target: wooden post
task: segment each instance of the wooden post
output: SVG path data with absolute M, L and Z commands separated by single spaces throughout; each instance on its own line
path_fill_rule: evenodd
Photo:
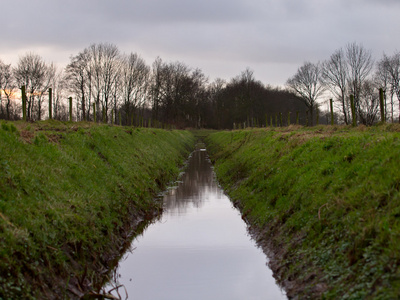
M 52 88 L 49 88 L 49 119 L 52 119 Z
M 334 125 L 334 120 L 333 105 L 333 99 L 330 99 L 330 103 L 331 117 L 331 125 Z
M 22 100 L 22 104 L 23 120 L 25 121 L 27 120 L 26 115 L 26 106 L 27 100 L 25 87 L 24 84 L 21 88 Z
M 69 97 L 69 121 L 72 122 L 72 97 Z
M 355 127 L 357 126 L 356 114 L 355 112 L 354 95 L 350 95 L 351 112 L 352 114 L 352 126 Z
M 384 93 L 382 88 L 380 88 L 379 91 L 380 106 L 381 114 L 381 123 L 385 123 L 385 115 L 384 98 Z
M 97 104 L 93 103 L 93 120 L 96 124 L 96 105 Z

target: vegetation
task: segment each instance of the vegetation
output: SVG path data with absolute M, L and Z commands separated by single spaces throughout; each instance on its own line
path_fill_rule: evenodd
M 134 233 L 136 225 L 143 219 L 150 218 L 161 209 L 161 203 L 154 200 L 154 196 L 162 190 L 179 172 L 178 166 L 183 163 L 195 143 L 191 132 L 153 129 L 118 127 L 85 123 L 63 123 L 56 120 L 35 123 L 17 122 L 2 122 L 0 131 L 0 298 L 60 298 L 64 296 L 77 298 L 104 278 L 112 260 L 118 254 L 126 239 Z
M 371 125 L 384 121 L 394 122 L 399 113 L 395 104 L 400 98 L 400 52 L 395 52 L 392 56 L 385 55 L 375 64 L 371 52 L 358 43 L 351 43 L 336 51 L 324 62 L 305 62 L 287 82 L 284 88 L 273 87 L 256 79 L 248 68 L 229 81 L 218 78 L 211 82 L 200 69 L 190 67 L 182 62 L 165 62 L 158 56 L 150 66 L 136 53 L 124 54 L 113 44 L 102 43 L 90 45 L 72 57 L 63 70 L 58 70 L 53 63 L 47 63 L 38 55 L 31 53 L 22 56 L 15 67 L 0 61 L 0 119 L 18 120 L 22 117 L 20 89 L 25 88 L 26 119 L 34 121 L 50 118 L 60 120 L 91 121 L 115 124 L 156 127 L 231 129 L 266 126 L 272 123 L 276 126 L 288 125 L 297 122 L 302 125 L 328 124 L 331 117 L 328 105 L 329 97 L 333 100 L 335 124 L 357 124 Z M 384 119 L 379 114 L 379 89 L 383 89 L 385 113 Z M 355 117 L 351 114 L 350 95 L 354 96 Z M 72 99 L 71 106 L 67 99 Z
M 241 208 L 243 217 L 252 225 L 256 238 L 270 250 L 271 264 L 279 283 L 285 286 L 289 296 L 302 298 L 349 299 L 398 299 L 400 295 L 400 193 L 400 177 L 398 172 L 400 165 L 400 127 L 392 124 L 377 127 L 319 126 L 309 129 L 294 127 L 279 129 L 259 129 L 212 133 L 207 139 L 208 149 L 215 164 L 217 177 L 233 201 Z

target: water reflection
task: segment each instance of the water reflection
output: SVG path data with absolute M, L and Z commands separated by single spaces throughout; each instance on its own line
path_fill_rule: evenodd
M 231 203 L 216 183 L 210 162 L 205 151 L 197 150 L 192 154 L 186 171 L 176 189 L 171 190 L 164 196 L 165 210 L 160 222 L 150 226 L 143 235 L 134 240 L 132 246 L 136 250 L 124 256 L 117 270 L 119 283 L 125 286 L 130 299 L 175 299 L 285 299 L 266 264 L 266 257 L 250 238 L 238 211 L 232 207 Z
M 201 149 L 194 152 L 188 161 L 185 174 L 183 175 L 182 180 L 178 182 L 178 186 L 169 190 L 167 194 L 165 194 L 163 200 L 165 209 L 167 214 L 185 214 L 188 208 L 194 207 L 201 208 L 204 203 L 208 201 L 209 195 L 221 195 L 222 191 L 218 187 L 214 177 L 211 163 L 208 158 L 205 149 Z

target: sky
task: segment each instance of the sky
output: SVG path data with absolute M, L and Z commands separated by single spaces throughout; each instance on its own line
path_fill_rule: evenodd
M 219 77 L 228 81 L 248 68 L 252 70 L 255 78 L 265 84 L 276 86 L 284 86 L 288 78 L 294 75 L 299 67 L 306 61 L 315 63 L 329 58 L 334 51 L 355 42 L 370 50 L 376 61 L 385 53 L 391 55 L 400 49 L 400 0 L 200 0 L 12 0 L 2 0 L 2 12 L 0 18 L 0 59 L 5 63 L 17 64 L 20 57 L 30 52 L 41 55 L 46 62 L 53 62 L 62 69 L 68 63 L 70 58 L 94 43 L 111 43 L 117 46 L 122 53 L 138 53 L 150 66 L 158 56 L 165 62 L 180 61 L 193 68 L 199 68 L 212 81 Z

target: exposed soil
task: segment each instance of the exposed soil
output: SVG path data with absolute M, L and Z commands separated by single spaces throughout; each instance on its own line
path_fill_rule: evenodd
M 22 130 L 24 131 L 20 131 L 20 135 L 23 140 L 27 143 L 31 144 L 34 137 L 34 132 L 30 131 Z
M 257 245 L 261 248 L 268 258 L 268 266 L 273 271 L 273 275 L 277 283 L 286 293 L 287 299 L 319 299 L 328 288 L 327 283 L 322 280 L 324 274 L 322 270 L 314 267 L 310 267 L 302 270 L 303 272 L 300 277 L 290 277 L 288 276 L 290 265 L 287 261 L 291 259 L 288 256 L 288 250 L 294 245 L 301 242 L 302 238 L 301 234 L 294 239 L 288 244 L 283 242 L 285 234 L 280 228 L 279 224 L 275 224 L 269 228 L 267 227 L 263 228 L 253 223 L 244 216 L 241 216 L 248 226 L 248 230 L 252 238 L 256 241 Z M 233 204 L 242 212 L 241 205 L 238 201 Z
M 69 262 L 74 274 L 82 274 L 79 276 L 72 276 L 66 279 L 65 276 L 58 276 L 54 274 L 50 274 L 41 280 L 34 280 L 40 287 L 44 299 L 59 299 L 63 295 L 68 299 L 111 299 L 110 295 L 106 295 L 101 289 L 110 279 L 110 273 L 118 263 L 119 259 L 127 250 L 131 244 L 132 240 L 143 232 L 145 228 L 160 216 L 162 212 L 162 202 L 157 202 L 151 211 L 132 211 L 130 215 L 131 219 L 125 221 L 123 226 L 116 231 L 112 236 L 108 250 L 102 253 L 91 253 L 92 261 L 86 261 L 87 265 L 83 265 L 74 257 L 76 252 L 71 246 L 67 245 L 62 249 L 65 255 L 69 258 Z

